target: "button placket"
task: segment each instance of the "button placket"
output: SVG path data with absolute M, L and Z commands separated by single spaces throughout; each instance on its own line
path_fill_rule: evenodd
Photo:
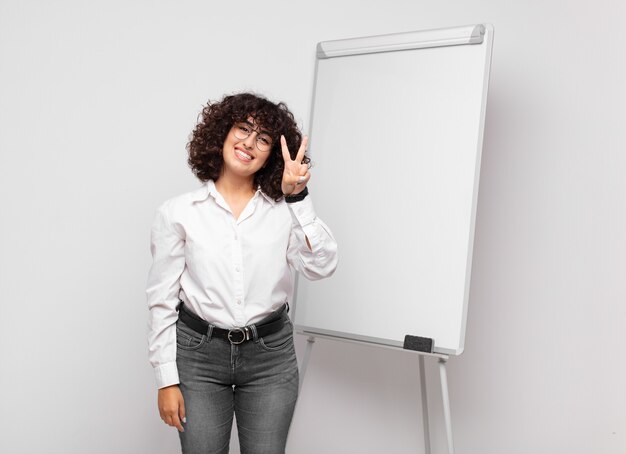
M 238 326 L 245 326 L 244 299 L 244 285 L 242 271 L 243 266 L 242 261 L 241 236 L 239 230 L 239 224 L 235 223 L 233 227 L 234 231 L 233 241 L 232 256 L 233 275 L 234 297 L 235 309 L 234 307 L 235 321 Z

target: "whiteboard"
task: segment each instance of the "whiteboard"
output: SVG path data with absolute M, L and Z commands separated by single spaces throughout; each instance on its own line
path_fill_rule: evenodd
M 434 353 L 459 354 L 463 351 L 471 276 L 472 250 L 493 29 L 489 24 L 459 27 L 318 43 L 311 117 L 309 152 L 314 163 L 309 186 L 318 214 L 330 227 L 339 245 L 339 264 L 333 277 L 314 282 L 298 277 L 292 317 L 299 334 L 320 335 L 402 348 L 406 334 L 434 339 Z

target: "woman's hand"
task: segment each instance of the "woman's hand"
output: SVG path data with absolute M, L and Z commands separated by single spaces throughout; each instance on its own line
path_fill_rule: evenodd
M 158 406 L 161 418 L 166 424 L 177 428 L 181 432 L 185 432 L 181 422 L 186 422 L 184 400 L 182 394 L 178 385 L 173 385 L 158 390 Z
M 308 141 L 308 137 L 304 136 L 295 160 L 292 160 L 286 142 L 285 137 L 281 135 L 281 145 L 284 162 L 284 170 L 281 187 L 284 195 L 295 195 L 301 192 L 305 187 L 310 178 L 309 166 L 302 163 L 305 155 L 306 148 Z

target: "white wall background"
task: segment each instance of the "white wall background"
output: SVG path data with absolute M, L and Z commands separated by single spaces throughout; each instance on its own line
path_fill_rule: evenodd
M 148 233 L 155 207 L 164 199 L 197 187 L 186 165 L 185 144 L 203 102 L 229 92 L 253 89 L 289 104 L 303 126 L 308 124 L 315 44 L 322 40 L 487 22 L 496 29 L 487 117 L 472 289 L 465 353 L 449 363 L 449 374 L 455 442 L 458 453 L 624 453 L 626 449 L 626 278 L 626 113 L 625 4 L 617 0 L 581 1 L 416 0 L 215 2 L 205 1 L 0 1 L 0 403 L 1 453 L 177 453 L 177 434 L 158 419 L 153 376 L 146 357 L 144 285 L 149 264 Z M 399 454 L 423 452 L 416 357 L 399 352 L 319 340 L 314 350 L 288 446 L 291 453 L 388 452 Z M 445 453 L 436 364 L 427 360 L 434 453 Z

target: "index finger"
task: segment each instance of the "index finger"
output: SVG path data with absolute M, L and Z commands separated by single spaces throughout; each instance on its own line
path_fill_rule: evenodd
M 281 135 L 281 145 L 282 155 L 285 162 L 287 162 L 291 161 L 291 158 L 284 135 Z
M 181 432 L 184 432 L 184 429 L 182 425 L 178 415 L 177 414 L 173 414 L 171 418 L 172 422 L 172 425 L 178 429 L 180 433 Z
M 308 136 L 305 135 L 302 141 L 295 160 L 296 162 L 301 163 L 304 158 L 308 141 Z

